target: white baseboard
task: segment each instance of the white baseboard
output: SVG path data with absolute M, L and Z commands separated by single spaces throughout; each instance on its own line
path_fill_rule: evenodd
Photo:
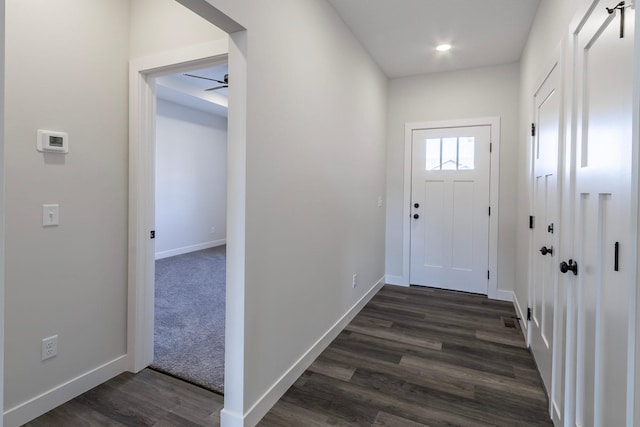
M 387 275 L 385 277 L 385 282 L 388 284 L 407 287 L 410 286 L 409 280 L 403 276 Z
M 385 277 L 383 277 L 334 324 L 300 359 L 290 367 L 288 371 L 279 378 L 269 389 L 244 415 L 228 411 L 224 408 L 221 413 L 221 425 L 225 427 L 244 427 L 255 426 L 282 396 L 288 389 L 325 349 L 383 286 Z
M 213 241 L 189 246 L 155 253 L 155 259 L 157 260 L 175 256 L 184 254 L 200 250 L 208 249 L 226 244 L 226 239 L 220 239 Z
M 18 427 L 28 422 L 97 386 L 126 371 L 127 365 L 127 356 L 123 355 L 92 370 L 60 385 L 44 393 L 14 407 L 4 412 L 3 421 L 4 427 Z
M 513 294 L 513 303 L 516 310 L 517 315 L 520 319 L 520 326 L 524 333 L 528 346 L 528 328 L 527 313 L 523 311 L 522 307 L 519 301 L 515 292 Z
M 492 299 L 511 302 L 513 301 L 514 295 L 513 291 L 509 291 L 497 289 L 489 293 L 488 297 Z
M 244 422 L 244 418 L 241 414 L 233 412 L 223 409 L 220 414 L 221 427 L 243 427 L 245 426 Z

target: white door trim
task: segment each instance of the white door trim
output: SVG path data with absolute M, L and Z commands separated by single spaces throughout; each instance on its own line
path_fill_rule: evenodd
M 629 334 L 630 338 L 634 340 L 634 344 L 629 346 L 628 362 L 629 360 L 628 373 L 633 380 L 628 383 L 627 425 L 640 425 L 640 375 L 640 329 L 640 293 L 637 288 L 640 284 L 640 169 L 640 112 L 640 31 L 635 30 L 634 55 L 633 110 L 632 115 L 633 119 L 632 128 L 632 171 L 631 194 L 632 218 L 636 218 L 631 231 L 636 246 L 631 249 L 635 252 L 631 256 L 635 263 L 633 274 L 633 279 L 636 284 L 632 289 L 632 293 L 630 313 Z M 636 6 L 634 11 L 636 25 L 640 20 L 640 7 Z
M 497 284 L 498 227 L 499 209 L 500 121 L 500 117 L 488 117 L 484 118 L 478 118 L 438 121 L 405 123 L 404 161 L 403 228 L 402 278 L 396 284 L 410 286 L 410 221 L 412 134 L 414 130 L 450 127 L 479 126 L 490 126 L 492 147 L 490 173 L 490 197 L 491 215 L 489 219 L 489 267 L 488 294 L 489 298 L 512 301 L 513 292 L 498 289 Z
M 546 63 L 537 79 L 529 97 L 531 101 L 532 114 L 531 123 L 536 123 L 536 115 L 535 96 L 541 88 L 556 66 L 560 74 L 560 82 L 559 87 L 562 92 L 561 97 L 560 118 L 561 126 L 564 129 L 566 121 L 564 98 L 561 98 L 564 94 L 564 72 L 561 61 L 561 45 L 558 45 L 551 56 L 550 60 Z M 529 133 L 527 151 L 528 203 L 530 215 L 532 215 L 533 206 L 534 158 L 535 137 Z M 533 296 L 532 292 L 533 282 L 533 272 L 532 267 L 535 254 L 533 229 L 529 229 L 528 240 L 528 244 L 529 252 L 528 256 L 527 289 L 527 308 L 531 308 Z M 559 154 L 558 161 L 561 165 L 557 181 L 559 195 L 566 185 L 566 176 L 564 175 L 565 143 L 565 134 L 561 132 L 559 136 Z M 531 345 L 531 340 L 529 323 L 524 316 L 520 324 L 524 326 L 527 347 Z M 557 218 L 560 223 L 559 228 L 563 229 L 562 216 L 561 199 L 558 199 L 558 205 Z
M 5 128 L 4 123 L 5 99 L 4 89 L 5 77 L 4 73 L 5 57 L 5 0 L 0 0 L 0 39 L 2 44 L 0 47 L 0 62 L 3 66 L 0 70 L 0 271 L 4 272 L 5 255 L 4 251 L 5 245 L 5 212 L 4 189 L 4 175 L 5 167 L 4 153 L 5 149 L 4 140 L 4 132 Z M 0 275 L 0 384 L 4 384 L 4 333 L 5 313 L 4 309 L 5 301 L 5 292 L 4 273 Z M 3 427 L 4 399 L 4 387 L 0 387 L 0 427 Z
M 572 253 L 573 231 L 568 219 L 567 213 L 572 212 L 572 200 L 565 201 L 562 197 L 565 187 L 569 185 L 568 177 L 565 173 L 566 140 L 564 131 L 566 126 L 564 78 L 565 74 L 564 65 L 562 58 L 562 47 L 560 43 L 554 50 L 549 60 L 542 69 L 530 97 L 533 115 L 531 121 L 538 126 L 536 96 L 555 69 L 558 73 L 558 96 L 560 100 L 556 177 L 556 208 L 554 215 L 557 220 L 555 233 L 552 237 L 553 245 L 557 260 L 566 259 L 563 254 Z M 552 352 L 552 374 L 549 399 L 549 413 L 554 423 L 560 423 L 564 418 L 564 411 L 555 404 L 556 400 L 564 398 L 565 389 L 557 386 L 557 381 L 563 381 L 564 377 L 558 370 L 565 367 L 565 360 L 560 358 L 565 354 L 565 337 L 564 311 L 566 303 L 566 276 L 561 277 L 556 268 L 554 280 L 554 294 Z M 533 307 L 533 273 L 534 257 L 538 255 L 533 229 L 529 230 L 528 294 L 527 307 Z M 532 134 L 529 140 L 528 152 L 529 180 L 529 204 L 532 214 L 534 205 L 533 196 L 534 192 L 535 164 L 535 138 Z M 525 325 L 525 334 L 527 346 L 532 347 L 532 329 L 530 325 L 532 320 L 522 318 L 521 324 Z M 544 227 L 547 225 L 535 223 L 535 227 Z M 557 353 L 560 348 L 564 349 L 561 354 Z M 556 398 L 559 393 L 562 397 Z
M 219 61 L 226 62 L 229 48 L 227 39 L 216 41 L 132 60 L 130 64 L 129 195 L 129 239 L 127 352 L 129 360 L 129 370 L 137 373 L 153 361 L 154 288 L 153 261 L 155 257 L 154 249 L 149 234 L 154 228 L 155 207 L 153 190 L 155 186 L 155 93 L 153 77 L 176 72 L 182 69 Z

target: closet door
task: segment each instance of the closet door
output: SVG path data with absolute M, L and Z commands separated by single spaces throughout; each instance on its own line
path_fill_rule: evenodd
M 571 259 L 563 259 L 559 268 L 570 277 L 567 349 L 567 425 L 586 426 L 626 426 L 628 351 L 633 342 L 629 328 L 633 273 L 631 255 L 635 244 L 631 235 L 631 169 L 634 14 L 633 9 L 617 10 L 618 0 L 594 1 L 573 34 L 573 71 L 575 135 L 575 154 L 574 158 L 575 188 L 571 195 L 574 203 L 574 247 Z M 624 35 L 620 31 L 624 18 Z
M 533 214 L 536 222 L 533 231 L 531 297 L 531 348 L 548 395 L 554 400 L 562 397 L 562 392 L 558 393 L 552 392 L 552 357 L 556 342 L 555 338 L 556 322 L 562 319 L 556 318 L 556 308 L 558 296 L 558 249 L 557 238 L 559 229 L 558 218 L 559 191 L 558 180 L 560 166 L 559 155 L 561 128 L 561 113 L 562 101 L 560 93 L 560 71 L 557 63 L 546 76 L 534 95 L 535 117 L 532 151 L 533 165 Z

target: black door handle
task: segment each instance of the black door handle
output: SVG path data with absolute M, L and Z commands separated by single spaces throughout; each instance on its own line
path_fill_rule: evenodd
M 577 262 L 576 262 L 571 259 L 567 261 L 569 262 L 562 261 L 560 264 L 560 271 L 565 274 L 570 271 L 575 275 L 579 274 L 578 273 L 578 267 Z
M 553 253 L 553 247 L 548 248 L 545 246 L 543 246 L 540 250 L 540 251 L 543 256 L 548 254 L 552 255 Z
M 419 214 L 414 214 L 413 217 L 414 219 L 418 219 L 419 218 Z

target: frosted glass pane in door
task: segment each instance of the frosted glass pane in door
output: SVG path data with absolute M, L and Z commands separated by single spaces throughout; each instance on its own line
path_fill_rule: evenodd
M 436 139 L 426 139 L 426 161 L 425 170 L 431 171 L 434 170 L 440 170 L 441 160 L 441 142 L 440 137 Z
M 457 138 L 442 138 L 442 164 L 441 166 L 442 170 L 457 170 Z
M 473 170 L 475 166 L 474 164 L 475 154 L 475 137 L 460 137 L 459 140 L 459 149 L 458 170 Z

